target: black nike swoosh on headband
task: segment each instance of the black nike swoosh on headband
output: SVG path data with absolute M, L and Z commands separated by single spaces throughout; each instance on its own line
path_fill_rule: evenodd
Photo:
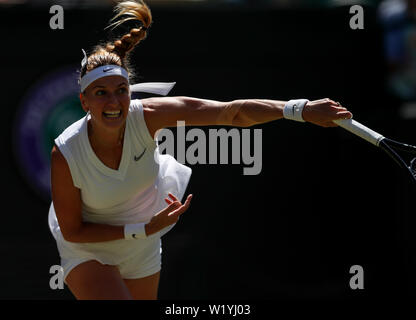
M 113 68 L 107 68 L 103 69 L 103 72 L 107 72 L 113 70 Z

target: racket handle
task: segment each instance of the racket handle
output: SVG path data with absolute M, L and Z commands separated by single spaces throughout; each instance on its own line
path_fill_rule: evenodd
M 384 139 L 384 136 L 372 130 L 358 122 L 352 119 L 347 119 L 345 120 L 335 120 L 333 121 L 341 127 L 360 137 L 365 140 L 375 145 L 376 146 L 378 146 L 381 140 Z

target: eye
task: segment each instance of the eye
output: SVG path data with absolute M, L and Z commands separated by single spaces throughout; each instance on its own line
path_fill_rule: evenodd
M 119 90 L 118 90 L 120 94 L 128 93 L 126 92 L 128 91 L 126 87 L 121 87 L 123 88 L 119 88 Z
M 95 95 L 100 96 L 104 95 L 105 94 L 105 90 L 99 90 L 95 92 Z

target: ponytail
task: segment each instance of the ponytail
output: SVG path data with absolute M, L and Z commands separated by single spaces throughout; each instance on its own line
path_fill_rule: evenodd
M 106 27 L 114 29 L 128 21 L 140 21 L 142 25 L 138 28 L 131 29 L 129 33 L 123 36 L 121 39 L 117 40 L 113 43 L 108 43 L 106 47 L 107 51 L 116 53 L 122 59 L 142 40 L 146 38 L 148 28 L 149 28 L 152 22 L 152 16 L 149 7 L 142 1 L 123 1 L 116 6 L 114 10 L 117 14 L 109 21 L 113 23 Z
M 128 55 L 138 43 L 146 38 L 148 30 L 152 22 L 152 15 L 148 6 L 141 0 L 136 1 L 123 1 L 118 4 L 117 5 L 114 10 L 116 14 L 110 21 L 110 23 L 106 28 L 114 29 L 128 22 L 139 22 L 140 26 L 130 29 L 129 32 L 113 42 L 109 42 L 103 45 L 96 46 L 91 54 L 88 58 L 86 63 L 81 69 L 80 78 L 88 72 L 98 67 L 105 65 L 119 65 L 126 69 L 130 75 Z

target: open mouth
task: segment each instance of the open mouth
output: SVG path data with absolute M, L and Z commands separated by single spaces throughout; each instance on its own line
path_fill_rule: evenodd
M 122 114 L 122 110 L 118 110 L 116 111 L 109 111 L 103 112 L 103 116 L 108 119 L 116 119 L 120 118 Z

